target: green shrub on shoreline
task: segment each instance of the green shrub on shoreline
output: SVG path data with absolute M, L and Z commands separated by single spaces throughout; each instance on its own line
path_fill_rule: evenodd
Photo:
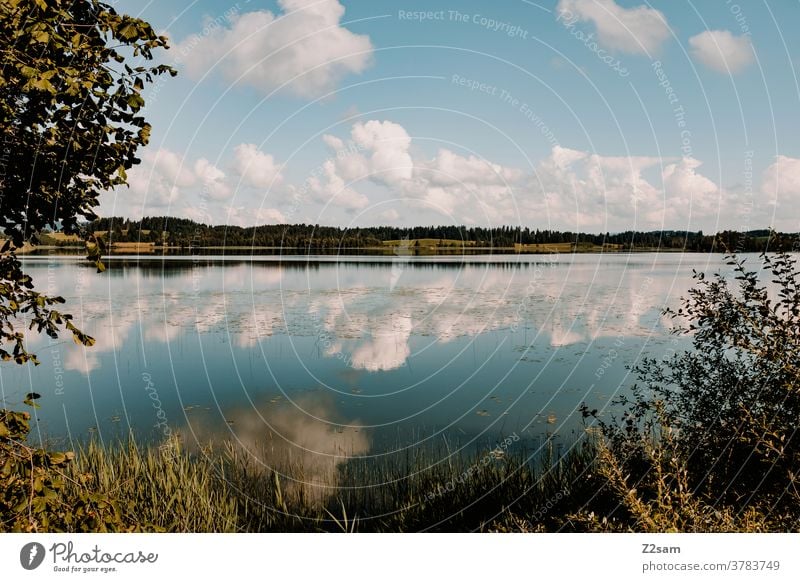
M 639 381 L 632 389 L 632 396 L 617 400 L 624 416 L 604 424 L 593 411 L 584 407 L 584 416 L 595 420 L 604 436 L 598 459 L 604 478 L 633 519 L 636 531 L 795 531 L 800 523 L 800 436 L 797 431 L 800 420 L 800 274 L 795 256 L 782 253 L 762 254 L 760 270 L 748 270 L 744 259 L 728 254 L 726 261 L 733 276 L 695 274 L 696 284 L 677 311 L 664 312 L 678 322 L 674 333 L 692 337 L 692 350 L 659 359 L 647 357 L 632 368 Z

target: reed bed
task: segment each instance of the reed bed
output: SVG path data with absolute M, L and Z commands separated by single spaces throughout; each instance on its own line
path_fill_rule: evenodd
M 580 443 L 556 459 L 551 449 L 538 456 L 523 450 L 452 456 L 436 450 L 420 450 L 401 463 L 387 458 L 354 458 L 338 466 L 330 479 L 307 478 L 302 464 L 288 461 L 274 467 L 252 462 L 252 457 L 229 445 L 186 450 L 176 438 L 161 446 L 140 446 L 133 438 L 106 448 L 92 441 L 79 451 L 70 469 L 76 479 L 69 481 L 69 488 L 88 481 L 97 494 L 117 500 L 123 520 L 134 530 L 182 532 L 341 531 L 382 532 L 428 531 L 559 530 L 566 514 L 582 507 L 578 500 L 593 495 L 587 484 L 595 457 L 591 441 Z

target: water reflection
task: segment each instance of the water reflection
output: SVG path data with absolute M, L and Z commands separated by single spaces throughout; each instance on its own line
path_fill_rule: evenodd
M 336 261 L 336 257 L 268 261 L 196 256 L 185 260 L 112 260 L 106 273 L 98 276 L 87 266 L 70 258 L 31 259 L 26 267 L 36 282 L 47 281 L 47 293 L 64 295 L 78 325 L 98 340 L 93 348 L 74 345 L 71 341 L 32 340 L 44 364 L 29 371 L 15 368 L 0 369 L 4 398 L 11 401 L 33 388 L 55 404 L 40 411 L 43 429 L 59 435 L 82 434 L 89 427 L 147 430 L 152 425 L 152 407 L 142 390 L 142 373 L 150 375 L 170 423 L 178 427 L 192 422 L 185 406 L 226 410 L 226 418 L 245 431 L 263 429 L 264 423 L 227 418 L 229 407 L 275 412 L 270 400 L 276 395 L 295 400 L 309 392 L 307 409 L 333 404 L 345 418 L 359 418 L 375 439 L 378 429 L 411 433 L 454 431 L 467 437 L 511 430 L 574 429 L 575 408 L 585 398 L 606 404 L 628 379 L 625 366 L 632 364 L 642 351 L 666 350 L 669 323 L 660 316 L 664 306 L 673 304 L 691 285 L 691 269 L 706 270 L 709 259 L 716 267 L 718 258 L 698 255 L 566 255 L 553 257 L 446 257 L 428 263 L 412 256 Z M 334 447 L 345 446 L 343 434 L 297 424 Z M 61 388 L 54 382 L 56 362 L 66 370 Z M 351 443 L 355 455 L 367 446 L 362 434 Z M 223 418 L 213 418 L 199 433 L 225 424 Z M 269 424 L 289 430 L 277 417 Z
M 77 322 L 98 339 L 97 346 L 88 351 L 76 346 L 69 349 L 68 368 L 88 373 L 97 368 L 99 355 L 131 340 L 167 343 L 187 334 L 225 334 L 240 348 L 252 347 L 275 334 L 318 337 L 326 357 L 339 356 L 355 368 L 376 372 L 395 369 L 405 365 L 412 353 L 408 343 L 413 335 L 444 343 L 460 338 L 508 328 L 525 328 L 557 347 L 622 335 L 647 335 L 660 328 L 659 313 L 667 303 L 676 281 L 635 270 L 609 274 L 586 269 L 564 269 L 549 265 L 517 265 L 512 269 L 501 269 L 488 265 L 468 265 L 442 272 L 430 272 L 430 267 L 408 266 L 400 276 L 385 267 L 365 275 L 361 266 L 330 265 L 319 276 L 303 269 L 288 276 L 285 267 L 239 264 L 218 268 L 199 267 L 180 279 L 139 278 L 136 271 L 126 272 L 121 282 L 110 276 L 108 297 L 85 300 Z M 141 338 L 130 337 L 136 323 L 141 327 Z M 683 276 L 676 287 L 684 291 L 688 281 Z
M 368 454 L 370 447 L 370 440 L 366 431 L 360 427 L 357 420 L 345 420 L 338 413 L 331 395 L 318 394 L 314 396 L 304 395 L 291 402 L 281 398 L 263 399 L 249 407 L 235 407 L 224 412 L 225 423 L 220 426 L 212 413 L 205 411 L 190 412 L 186 429 L 181 433 L 184 444 L 191 450 L 210 444 L 215 447 L 226 447 L 247 465 L 255 475 L 269 475 L 274 471 L 285 477 L 288 484 L 284 493 L 290 496 L 302 495 L 304 499 L 322 501 L 334 492 L 339 483 L 339 468 L 350 459 Z

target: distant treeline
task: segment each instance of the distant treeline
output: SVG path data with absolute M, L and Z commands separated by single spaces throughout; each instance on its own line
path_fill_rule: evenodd
M 505 248 L 520 244 L 575 243 L 579 245 L 618 245 L 622 250 L 641 249 L 663 249 L 697 251 L 722 251 L 726 249 L 744 252 L 765 250 L 770 239 L 770 230 L 755 230 L 744 233 L 725 231 L 712 235 L 696 232 L 668 230 L 662 231 L 629 231 L 618 233 L 593 234 L 509 226 L 491 228 L 458 226 L 377 227 L 345 228 L 306 224 L 284 225 L 267 225 L 255 227 L 215 226 L 198 223 L 188 219 L 171 217 L 146 217 L 140 220 L 112 217 L 98 219 L 84 226 L 84 236 L 99 232 L 107 242 L 150 242 L 185 248 L 196 247 L 247 246 L 322 249 L 379 247 L 386 241 L 405 239 L 443 239 L 467 241 L 477 247 Z M 768 246 L 772 249 L 800 249 L 800 234 L 774 233 L 774 238 Z

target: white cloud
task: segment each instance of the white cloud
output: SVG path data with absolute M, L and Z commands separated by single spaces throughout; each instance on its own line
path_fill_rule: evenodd
M 282 178 L 279 167 L 276 163 L 272 155 L 261 152 L 255 144 L 241 144 L 235 148 L 235 156 L 234 169 L 238 175 L 242 177 L 245 184 L 261 189 L 267 189 L 275 186 Z
M 202 194 L 205 196 L 214 200 L 226 200 L 232 196 L 233 190 L 226 182 L 226 176 L 224 172 L 203 157 L 195 161 L 194 170 L 202 186 Z
M 168 206 L 174 209 L 177 204 L 190 201 L 184 200 L 187 193 L 199 191 L 205 197 L 215 200 L 226 200 L 234 193 L 231 187 L 227 182 L 225 173 L 205 158 L 198 159 L 192 164 L 176 153 L 166 149 L 145 150 L 142 156 L 142 163 L 128 172 L 128 181 L 131 196 L 124 196 L 119 202 L 135 207 L 140 215 L 150 209 L 158 210 Z
M 780 155 L 764 172 L 761 189 L 766 198 L 765 202 L 767 215 L 764 220 L 778 228 L 792 231 L 796 231 L 798 222 L 797 218 L 800 214 L 800 159 Z
M 255 217 L 259 224 L 268 223 L 285 224 L 287 221 L 283 213 L 276 209 L 272 208 L 264 208 L 256 210 Z
M 382 220 L 389 222 L 393 222 L 400 218 L 399 212 L 396 209 L 392 208 L 378 214 L 378 217 Z
M 285 224 L 288 222 L 284 214 L 277 209 L 273 208 L 251 208 L 244 206 L 226 206 L 222 215 L 225 216 L 225 224 L 245 227 L 269 224 Z
M 762 191 L 766 194 L 775 197 L 783 196 L 800 197 L 800 159 L 779 155 L 774 162 L 765 170 L 762 185 Z
M 411 180 L 414 168 L 414 163 L 409 152 L 411 137 L 402 126 L 390 121 L 372 120 L 365 123 L 355 123 L 351 129 L 351 144 L 346 144 L 340 137 L 325 134 L 322 139 L 332 154 L 307 181 L 309 191 L 315 201 L 352 210 L 363 209 L 369 205 L 369 199 L 347 184 L 352 182 L 367 181 L 402 189 L 403 183 Z
M 264 192 L 273 182 L 280 184 L 282 180 L 279 166 L 271 155 L 261 151 L 253 144 L 241 144 L 233 148 L 233 158 L 224 162 L 241 180 L 227 173 L 206 158 L 189 159 L 167 149 L 145 149 L 142 154 L 142 163 L 128 171 L 129 188 L 118 188 L 103 198 L 99 213 L 106 216 L 124 216 L 138 219 L 143 216 L 168 214 L 187 217 L 202 223 L 220 223 L 235 200 L 238 214 L 234 214 L 235 224 L 250 226 L 255 224 L 286 222 L 284 215 L 266 204 Z
M 179 216 L 183 216 L 201 224 L 212 224 L 216 222 L 216 217 L 210 212 L 208 207 L 188 206 L 184 208 Z
M 589 155 L 585 152 L 566 148 L 560 146 L 556 146 L 552 149 L 550 161 L 558 168 L 564 168 L 579 160 L 586 158 Z
M 471 225 L 523 224 L 536 227 L 589 232 L 668 228 L 693 230 L 742 227 L 744 208 L 751 226 L 771 224 L 777 228 L 795 228 L 788 220 L 800 212 L 800 159 L 778 156 L 757 185 L 723 187 L 704 173 L 701 160 L 686 157 L 610 156 L 557 146 L 531 170 L 523 170 L 441 147 L 432 157 L 416 154 L 410 134 L 402 125 L 386 120 L 373 120 L 354 124 L 346 138 L 326 134 L 322 140 L 330 151 L 328 158 L 314 169 L 301 188 L 296 184 L 282 185 L 273 198 L 265 198 L 263 187 L 273 179 L 282 178 L 273 157 L 251 144 L 239 144 L 227 164 L 242 178 L 234 198 L 235 179 L 204 158 L 190 161 L 167 149 L 144 152 L 142 165 L 130 171 L 131 191 L 105 198 L 101 214 L 137 217 L 167 213 L 213 224 L 229 223 L 242 226 L 307 222 L 375 224 L 444 222 Z M 298 206 L 281 206 L 294 191 Z M 754 189 L 768 195 L 753 197 Z M 326 206 L 321 214 L 314 203 Z
M 670 35 L 670 29 L 665 17 L 661 12 L 648 6 L 642 5 L 625 9 L 612 0 L 560 0 L 557 6 L 558 19 L 562 24 L 577 20 L 591 22 L 596 26 L 598 42 L 610 49 L 635 54 L 647 54 L 657 50 Z
M 487 220 L 491 223 L 499 223 L 512 221 L 517 217 L 513 196 L 515 189 L 523 184 L 524 173 L 517 169 L 500 165 L 472 155 L 463 156 L 447 149 L 440 149 L 433 159 L 415 162 L 415 181 L 409 189 L 409 194 L 420 198 L 433 208 L 457 221 L 468 223 Z
M 182 189 L 192 186 L 195 182 L 195 176 L 185 163 L 184 159 L 176 153 L 166 149 L 145 150 L 142 156 L 142 163 L 131 169 L 128 173 L 129 196 L 126 196 L 126 200 L 140 206 L 144 205 L 158 207 L 170 206 L 176 202 L 180 196 Z
M 432 159 L 415 159 L 411 152 L 412 138 L 402 125 L 386 120 L 371 120 L 354 124 L 351 129 L 351 141 L 349 147 L 339 136 L 323 135 L 323 140 L 333 154 L 322 166 L 322 177 L 313 177 L 310 181 L 310 191 L 317 194 L 316 200 L 353 209 L 368 207 L 369 199 L 344 185 L 351 182 L 364 181 L 389 188 L 392 196 L 443 215 L 468 222 L 475 222 L 474 210 L 477 205 L 482 213 L 492 219 L 513 218 L 513 203 L 510 193 L 514 185 L 522 180 L 524 173 L 519 170 L 493 163 L 473 155 L 463 156 L 447 149 L 440 149 Z
M 325 204 L 329 204 L 351 210 L 357 210 L 366 207 L 369 203 L 368 198 L 347 185 L 343 178 L 338 174 L 335 162 L 329 159 L 322 165 L 322 177 L 314 176 L 310 177 L 308 181 L 309 191 L 315 201 Z
M 387 328 L 375 328 L 371 330 L 372 337 L 353 350 L 351 358 L 351 364 L 354 369 L 364 369 L 372 372 L 393 370 L 403 366 L 411 353 L 409 341 L 413 327 L 411 316 L 404 314 L 394 314 L 391 318 L 382 322 Z
M 550 156 L 537 165 L 535 179 L 524 194 L 519 197 L 523 220 L 544 219 L 560 228 L 597 232 L 606 230 L 617 231 L 632 229 L 669 228 L 698 228 L 697 221 L 706 221 L 720 209 L 722 192 L 714 182 L 698 172 L 701 162 L 692 158 L 663 159 L 647 156 L 604 156 L 555 146 Z M 661 167 L 660 180 L 647 177 Z
M 372 120 L 365 123 L 357 123 L 352 127 L 351 135 L 354 142 L 359 148 L 370 152 L 369 162 L 369 172 L 374 180 L 390 183 L 411 179 L 414 164 L 409 153 L 411 138 L 403 126 L 390 121 L 380 121 Z M 345 160 L 353 156 L 342 156 Z
M 461 156 L 447 149 L 441 149 L 435 158 L 429 162 L 421 165 L 421 169 L 426 170 L 431 184 L 443 186 L 466 185 L 478 187 L 496 185 L 507 187 L 509 183 L 514 183 L 522 177 L 522 172 L 471 155 L 467 157 Z
M 536 166 L 535 179 L 528 190 L 533 194 L 520 198 L 525 215 L 547 217 L 548 223 L 570 225 L 572 229 L 607 230 L 607 224 L 616 222 L 615 217 L 624 215 L 627 221 L 632 221 L 638 207 L 651 207 L 657 203 L 659 198 L 658 190 L 643 178 L 643 172 L 658 164 L 658 158 L 648 157 L 609 157 L 555 146 L 550 156 Z
M 232 17 L 230 27 L 216 29 L 206 36 L 194 35 L 183 41 L 177 49 L 185 56 L 184 61 L 190 75 L 198 79 L 212 69 L 217 69 L 230 81 L 247 83 L 265 94 L 286 83 L 292 92 L 303 97 L 317 97 L 335 89 L 345 75 L 361 73 L 370 64 L 373 47 L 368 36 L 355 34 L 340 25 L 345 8 L 336 0 L 278 0 L 283 13 L 277 15 L 267 10 L 248 12 Z
M 344 142 L 339 138 L 335 136 L 328 134 L 324 134 L 322 140 L 331 150 L 336 151 L 342 150 L 344 147 Z
M 737 73 L 744 69 L 754 61 L 751 42 L 748 36 L 736 36 L 726 30 L 708 30 L 690 38 L 689 43 L 692 56 L 706 66 L 718 72 L 725 73 Z
M 184 161 L 179 155 L 171 151 L 164 149 L 159 149 L 152 153 L 146 153 L 142 159 L 150 161 L 154 170 L 160 174 L 163 178 L 178 187 L 185 187 L 193 185 L 194 178 L 189 169 L 185 166 Z
M 664 223 L 667 228 L 672 224 L 685 224 L 690 210 L 693 216 L 707 218 L 712 216 L 720 209 L 722 192 L 715 182 L 695 171 L 703 164 L 694 158 L 683 158 L 677 162 L 667 165 L 662 172 L 662 181 L 666 200 L 665 209 Z

